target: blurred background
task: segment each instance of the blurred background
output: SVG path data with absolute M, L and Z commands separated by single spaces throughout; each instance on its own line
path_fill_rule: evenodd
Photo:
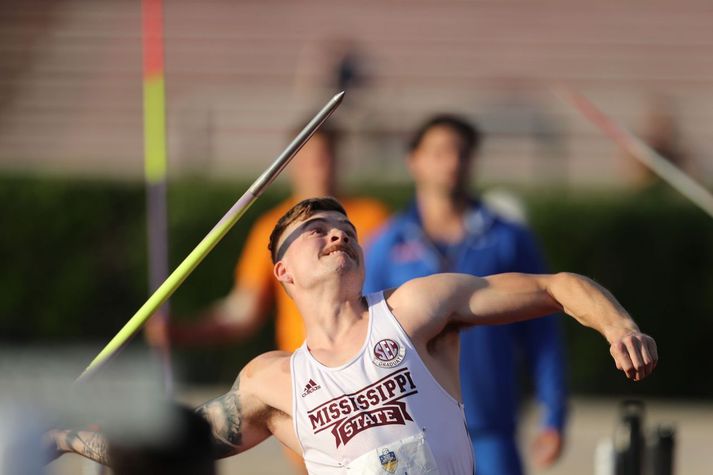
M 658 342 L 662 359 L 654 378 L 632 385 L 613 370 L 604 340 L 568 321 L 565 326 L 572 400 L 565 457 L 553 468 L 531 473 L 592 474 L 596 443 L 615 432 L 619 400 L 642 397 L 648 403 L 646 425 L 667 424 L 676 427 L 676 474 L 710 474 L 713 437 L 713 363 L 709 350 L 713 321 L 713 219 L 624 152 L 553 91 L 562 83 L 581 93 L 710 190 L 713 182 L 713 10 L 709 1 L 438 1 L 398 2 L 171 0 L 164 5 L 169 268 L 174 269 L 287 143 L 292 130 L 338 90 L 347 90 L 345 102 L 331 120 L 343 129 L 339 177 L 348 191 L 377 198 L 396 211 L 406 204 L 413 191 L 404 162 L 406 140 L 416 125 L 435 112 L 454 112 L 477 122 L 486 135 L 473 175 L 473 187 L 499 194 L 523 213 L 541 243 L 552 269 L 585 273 L 610 289 Z M 139 0 L 0 0 L 0 344 L 26 348 L 95 343 L 98 352 L 147 298 L 147 253 L 143 123 L 141 6 Z M 171 299 L 172 316 L 186 319 L 233 286 L 233 267 L 253 221 L 289 194 L 282 176 L 205 260 Z M 248 342 L 209 349 L 175 351 L 178 397 L 196 404 L 225 390 L 245 362 L 274 346 L 270 324 Z M 272 444 L 258 450 L 253 462 L 224 462 L 225 474 L 236 463 L 247 473 L 276 473 L 281 470 Z M 532 422 L 522 428 L 526 441 Z M 146 346 L 139 337 L 132 346 Z

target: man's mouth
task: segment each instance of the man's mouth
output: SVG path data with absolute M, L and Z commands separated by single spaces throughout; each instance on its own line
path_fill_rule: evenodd
M 338 245 L 329 248 L 325 250 L 322 254 L 322 256 L 328 256 L 336 253 L 341 252 L 345 254 L 354 260 L 357 260 L 352 250 L 346 246 Z

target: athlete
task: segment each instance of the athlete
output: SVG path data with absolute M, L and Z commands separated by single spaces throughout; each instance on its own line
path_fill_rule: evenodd
M 265 245 L 275 224 L 282 215 L 302 199 L 339 193 L 337 174 L 340 131 L 326 122 L 315 133 L 294 158 L 288 174 L 292 195 L 288 198 L 258 218 L 248 235 L 242 253 L 235 266 L 233 286 L 227 296 L 218 300 L 189 322 L 180 322 L 173 320 L 166 326 L 159 320 L 151 320 L 146 327 L 146 336 L 152 345 L 162 347 L 167 344 L 177 347 L 202 346 L 226 344 L 247 340 L 266 323 L 274 307 L 275 323 L 275 343 L 277 349 L 292 352 L 301 345 L 305 337 L 302 319 L 296 306 L 272 275 L 272 263 Z M 339 198 L 358 230 L 363 242 L 387 220 L 389 213 L 386 207 L 375 199 L 351 196 Z M 306 474 L 302 458 L 287 449 L 285 454 L 292 465 L 295 474 Z
M 415 186 L 413 202 L 385 226 L 366 249 L 366 273 L 364 289 L 366 293 L 396 287 L 412 279 L 432 274 L 453 272 L 484 276 L 510 272 L 538 274 L 547 273 L 545 262 L 532 233 L 523 225 L 505 218 L 470 192 L 471 170 L 478 163 L 482 134 L 475 124 L 455 115 L 439 114 L 428 119 L 413 133 L 406 162 Z M 534 466 L 542 469 L 556 462 L 563 449 L 567 407 L 566 368 L 559 316 L 554 315 L 509 325 L 475 326 L 461 332 L 460 381 L 468 429 L 478 461 L 477 475 L 524 475 L 517 441 L 518 411 L 522 393 L 519 382 L 525 374 L 532 384 L 541 418 L 538 430 L 531 446 Z
M 640 332 L 634 321 L 609 292 L 585 277 L 567 273 L 551 275 L 504 274 L 483 278 L 462 274 L 438 274 L 409 281 L 398 288 L 363 296 L 364 257 L 354 228 L 340 204 L 330 197 L 301 201 L 281 218 L 269 239 L 275 277 L 297 305 L 304 318 L 307 339 L 293 354 L 277 351 L 260 355 L 243 368 L 230 391 L 196 409 L 211 424 L 215 457 L 226 457 L 246 450 L 273 435 L 288 447 L 303 454 L 310 474 L 356 473 L 469 474 L 475 469 L 460 398 L 458 374 L 459 329 L 470 326 L 509 323 L 561 311 L 606 337 L 617 368 L 636 381 L 649 375 L 658 362 L 655 340 Z M 106 464 L 111 464 L 103 438 L 95 433 L 54 431 L 49 434 L 58 453 L 75 452 Z
M 302 199 L 338 194 L 337 167 L 337 150 L 339 143 L 339 131 L 326 123 L 321 126 L 294 158 L 289 176 L 292 196 L 258 218 L 247 237 L 243 251 L 236 264 L 234 285 L 229 294 L 212 305 L 191 322 L 174 322 L 166 329 L 159 320 L 151 320 L 146 327 L 149 342 L 159 347 L 168 341 L 177 347 L 214 345 L 243 341 L 251 337 L 266 322 L 274 303 L 275 311 L 275 341 L 277 349 L 292 352 L 304 341 L 304 329 L 298 308 L 272 276 L 272 263 L 265 245 L 275 224 L 281 216 Z M 389 213 L 386 207 L 374 199 L 363 197 L 340 197 L 340 201 L 344 206 L 363 239 L 367 239 L 387 220 Z

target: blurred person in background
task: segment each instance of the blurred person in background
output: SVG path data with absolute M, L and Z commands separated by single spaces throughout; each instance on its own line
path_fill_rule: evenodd
M 159 321 L 151 321 L 147 326 L 147 338 L 152 345 L 157 345 L 167 338 L 175 346 L 199 346 L 232 343 L 248 339 L 264 324 L 274 303 L 276 312 L 276 345 L 279 350 L 291 352 L 298 348 L 305 339 L 302 319 L 296 306 L 273 276 L 273 267 L 266 243 L 277 220 L 289 209 L 301 200 L 317 196 L 339 196 L 352 221 L 357 228 L 361 242 L 368 244 L 370 236 L 385 222 L 389 215 L 387 208 L 379 202 L 370 198 L 341 197 L 337 187 L 337 152 L 339 136 L 339 131 L 325 122 L 296 155 L 289 169 L 292 196 L 259 218 L 251 230 L 235 268 L 235 283 L 229 295 L 214 304 L 191 323 L 172 322 L 167 329 L 168 336 Z M 289 452 L 294 462 L 301 465 L 301 458 Z
M 365 293 L 397 287 L 412 279 L 442 272 L 455 272 L 483 276 L 507 272 L 545 273 L 545 264 L 532 234 L 524 226 L 502 218 L 469 193 L 467 188 L 472 160 L 480 145 L 480 132 L 463 118 L 450 115 L 438 115 L 426 121 L 416 132 L 409 146 L 407 165 L 415 184 L 416 196 L 409 208 L 392 219 L 373 241 L 367 253 Z M 524 472 L 516 444 L 518 401 L 518 356 L 527 361 L 543 411 L 541 429 L 532 446 L 534 464 L 543 468 L 555 462 L 561 454 L 566 413 L 566 395 L 563 345 L 556 315 L 542 319 L 502 326 L 474 327 L 461 332 L 460 378 L 468 428 L 477 457 L 477 475 L 517 475 Z
M 670 98 L 662 95 L 650 97 L 646 104 L 641 127 L 640 138 L 657 153 L 669 161 L 673 165 L 690 175 L 691 169 L 690 157 L 683 143 L 674 108 Z M 640 190 L 654 189 L 663 182 L 653 171 L 634 156 L 626 154 L 625 157 L 632 171 L 634 185 Z
M 372 60 L 364 46 L 351 36 L 337 35 L 322 38 L 304 43 L 298 55 L 293 86 L 293 100 L 308 98 L 309 101 L 316 100 L 327 92 L 342 91 L 348 92 L 344 99 L 340 112 L 340 117 L 345 121 L 345 115 L 343 111 L 347 110 L 346 116 L 350 116 L 365 103 L 369 101 L 369 92 L 374 80 Z

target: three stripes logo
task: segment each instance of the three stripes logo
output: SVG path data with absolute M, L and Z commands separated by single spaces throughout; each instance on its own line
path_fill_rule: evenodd
M 310 379 L 308 383 L 307 383 L 303 392 L 301 396 L 304 397 L 316 391 L 322 387 L 318 384 L 312 379 Z

